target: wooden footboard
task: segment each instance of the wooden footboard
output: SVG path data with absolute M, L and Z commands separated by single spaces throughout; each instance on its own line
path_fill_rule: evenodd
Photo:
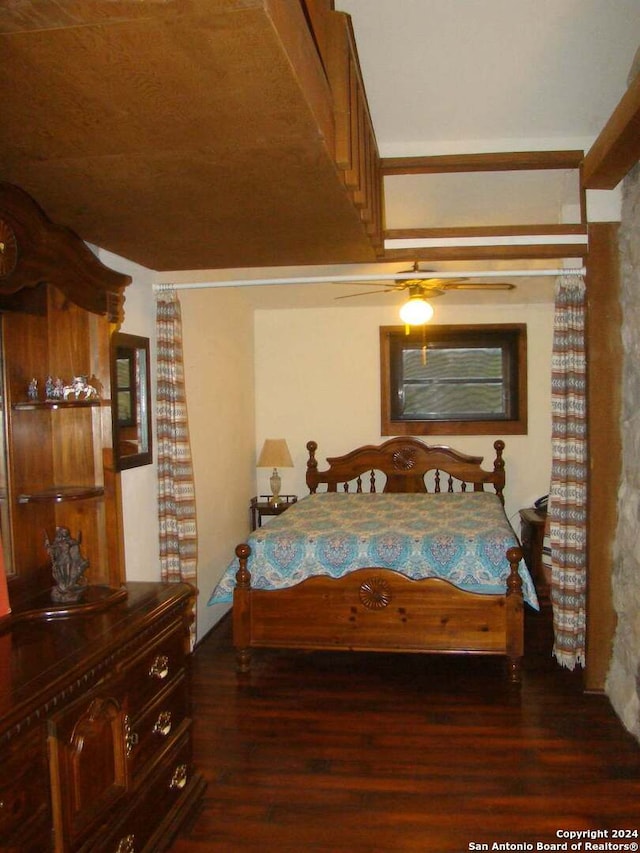
M 333 650 L 504 655 L 508 660 L 510 681 L 519 684 L 523 651 L 523 597 L 518 565 L 522 555 L 520 548 L 510 548 L 506 556 L 511 566 L 505 594 L 489 595 L 464 592 L 447 581 L 435 578 L 413 580 L 392 570 L 377 567 L 358 569 L 339 579 L 322 576 L 312 577 L 291 588 L 276 590 L 252 590 L 247 560 L 251 552 L 247 544 L 236 547 L 239 564 L 234 595 L 233 630 L 239 671 L 249 670 L 251 649 L 257 647 Z

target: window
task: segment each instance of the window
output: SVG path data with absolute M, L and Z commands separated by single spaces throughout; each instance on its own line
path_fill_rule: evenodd
M 380 327 L 382 435 L 495 434 L 525 434 L 527 430 L 527 405 L 526 324 L 502 324 L 483 326 L 427 326 L 423 330 L 406 333 L 404 325 Z

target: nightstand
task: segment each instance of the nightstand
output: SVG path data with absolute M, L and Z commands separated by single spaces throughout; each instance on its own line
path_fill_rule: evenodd
M 276 516 L 281 514 L 298 500 L 296 495 L 280 495 L 281 503 L 275 506 L 269 502 L 269 495 L 260 495 L 251 499 L 250 506 L 251 530 L 253 531 L 262 526 L 262 520 L 263 516 Z
M 521 522 L 521 542 L 525 561 L 534 581 L 539 598 L 546 601 L 549 597 L 549 589 L 542 565 L 542 555 L 546 514 L 530 506 L 519 511 Z

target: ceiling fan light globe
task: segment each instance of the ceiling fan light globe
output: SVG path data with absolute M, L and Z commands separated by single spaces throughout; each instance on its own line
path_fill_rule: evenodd
M 425 300 L 421 297 L 412 297 L 400 308 L 400 319 L 407 325 L 422 325 L 430 321 L 435 313 L 430 303 Z

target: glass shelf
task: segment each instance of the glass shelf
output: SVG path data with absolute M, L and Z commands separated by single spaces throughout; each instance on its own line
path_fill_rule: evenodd
M 77 400 L 57 400 L 35 401 L 26 401 L 13 404 L 12 408 L 17 411 L 50 410 L 70 408 L 78 408 L 95 407 L 103 405 L 110 405 L 110 401 L 106 401 L 102 399 L 89 399 Z
M 81 500 L 104 496 L 104 487 L 100 486 L 54 486 L 49 488 L 43 489 L 30 493 L 22 493 L 18 495 L 18 504 L 37 503 L 58 503 Z

